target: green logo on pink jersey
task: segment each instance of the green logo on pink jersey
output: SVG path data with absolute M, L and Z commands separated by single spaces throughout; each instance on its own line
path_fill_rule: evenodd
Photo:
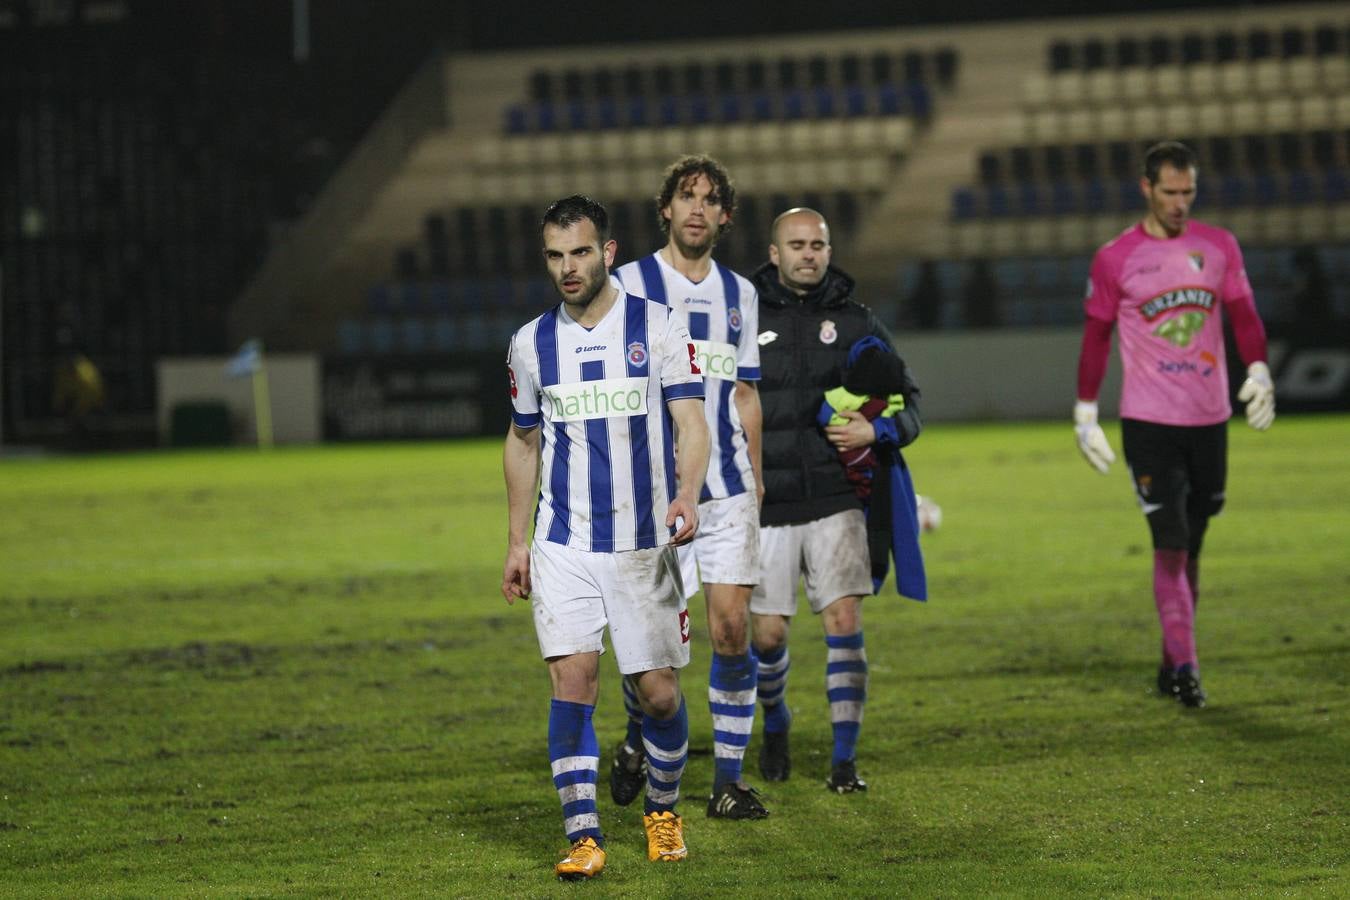
M 1203 328 L 1207 320 L 1207 315 L 1202 312 L 1192 310 L 1177 315 L 1163 322 L 1152 333 L 1168 341 L 1178 348 L 1184 348 L 1190 345 L 1194 338 Z

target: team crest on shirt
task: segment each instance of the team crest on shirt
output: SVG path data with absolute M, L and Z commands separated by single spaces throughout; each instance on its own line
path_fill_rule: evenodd
M 821 343 L 828 345 L 835 343 L 838 338 L 838 334 L 834 321 L 826 319 L 821 322 L 819 337 Z
M 633 342 L 628 345 L 627 350 L 627 358 L 630 364 L 636 367 L 640 368 L 646 365 L 647 357 L 647 352 L 644 344 L 640 342 Z
M 742 326 L 742 319 L 738 308 L 733 307 L 728 310 L 728 324 L 731 330 L 739 332 Z
M 1197 272 L 1203 271 L 1204 267 L 1204 257 L 1202 253 L 1198 252 L 1191 252 L 1188 254 L 1190 266 Z

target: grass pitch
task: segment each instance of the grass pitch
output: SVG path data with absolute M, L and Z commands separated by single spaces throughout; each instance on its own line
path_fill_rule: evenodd
M 1346 896 L 1350 735 L 1346 725 L 1350 417 L 1283 417 L 1264 435 L 1233 422 L 1228 509 L 1211 526 L 1202 568 L 1198 640 L 1211 707 L 1193 712 L 1150 695 L 1159 647 L 1147 533 L 1121 465 L 1100 478 L 1078 458 L 1068 425 L 932 426 L 908 455 L 921 490 L 943 505 L 944 527 L 924 540 L 933 599 L 925 605 L 898 598 L 889 585 L 865 606 L 871 685 L 858 762 L 870 792 L 843 798 L 825 793 L 830 743 L 819 624 L 807 612 L 796 619 L 789 698 L 795 714 L 793 780 L 763 787 L 772 818 L 755 824 L 706 820 L 702 809 L 711 779 L 711 727 L 705 700 L 709 645 L 698 631 L 684 682 L 691 712 L 691 760 L 684 784 L 689 862 L 672 866 L 646 862 L 638 806 L 616 810 L 600 787 L 610 866 L 595 883 L 561 885 L 550 871 L 566 844 L 545 751 L 548 686 L 526 604 L 508 608 L 497 593 L 506 526 L 498 441 L 138 455 L 0 462 L 0 894 L 11 896 L 720 896 L 1249 895 Z M 605 755 L 623 731 L 617 678 L 606 656 L 597 725 Z

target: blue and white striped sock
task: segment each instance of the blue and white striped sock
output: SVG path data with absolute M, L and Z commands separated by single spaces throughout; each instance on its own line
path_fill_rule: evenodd
M 686 705 L 682 696 L 678 713 L 670 719 L 662 721 L 650 716 L 644 716 L 642 727 L 643 741 L 648 763 L 648 787 L 644 803 L 644 813 L 672 810 L 678 801 L 681 778 L 686 765 L 688 749 L 688 718 Z
M 785 643 L 774 652 L 757 652 L 758 663 L 757 672 L 757 691 L 758 699 L 764 710 L 764 732 L 769 733 L 781 733 L 787 731 L 791 722 L 791 715 L 785 700 L 785 695 L 791 659 Z
M 860 631 L 852 635 L 840 636 L 826 635 L 827 653 L 826 678 L 834 742 L 832 760 L 832 766 L 853 758 L 865 706 L 868 670 L 862 632 Z
M 714 792 L 726 783 L 741 781 L 743 759 L 753 728 L 756 699 L 756 660 L 750 653 L 733 656 L 714 654 L 711 663 L 708 696 L 714 731 Z
M 629 748 L 636 751 L 642 751 L 642 725 L 644 714 L 638 699 L 635 680 L 636 676 L 628 675 L 622 678 L 622 687 L 623 701 L 627 719 L 626 743 Z
M 565 831 L 569 840 L 574 842 L 587 835 L 603 846 L 604 841 L 599 822 L 596 800 L 596 787 L 599 759 L 598 743 L 592 721 L 594 705 L 552 699 L 549 720 L 549 751 L 554 782 L 562 805 Z

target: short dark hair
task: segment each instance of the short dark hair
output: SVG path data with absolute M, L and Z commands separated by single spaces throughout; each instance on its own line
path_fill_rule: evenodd
M 676 191 L 686 180 L 703 174 L 713 186 L 713 193 L 729 220 L 718 229 L 718 236 L 724 235 L 731 229 L 736 203 L 736 190 L 725 167 L 717 160 L 708 155 L 688 155 L 674 162 L 666 170 L 661 190 L 655 199 L 657 220 L 663 234 L 669 234 L 670 223 L 663 214 L 663 210 L 670 205 Z
M 583 219 L 592 221 L 602 246 L 609 240 L 609 216 L 605 207 L 599 202 L 585 195 L 575 194 L 558 200 L 551 204 L 545 212 L 540 225 L 540 233 L 550 224 L 565 230 Z
M 1143 175 L 1150 184 L 1157 184 L 1162 164 L 1170 164 L 1179 171 L 1197 168 L 1197 155 L 1189 146 L 1178 141 L 1164 141 L 1153 145 L 1146 150 L 1143 159 Z

